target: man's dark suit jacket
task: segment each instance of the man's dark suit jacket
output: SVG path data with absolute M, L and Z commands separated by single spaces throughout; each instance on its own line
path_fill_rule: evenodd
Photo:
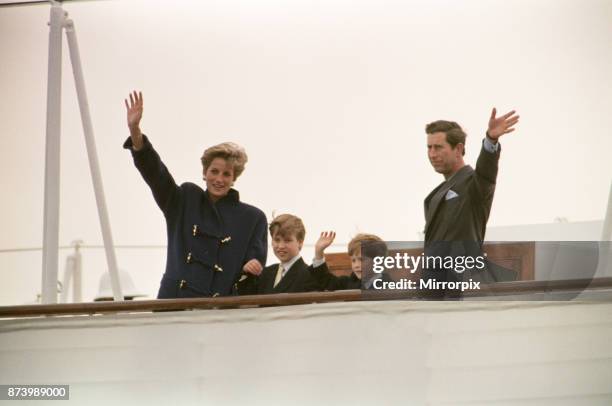
M 462 168 L 453 176 L 436 187 L 426 198 L 424 203 L 426 220 L 425 231 L 425 254 L 429 256 L 452 256 L 467 255 L 475 257 L 482 254 L 482 246 L 495 190 L 501 146 L 493 153 L 486 151 L 483 145 L 480 152 L 475 169 L 467 165 Z M 490 281 L 511 280 L 517 277 L 513 272 L 487 262 L 488 271 L 477 274 L 472 273 L 458 274 L 454 272 L 444 275 L 435 270 L 423 271 L 423 279 L 435 278 L 439 280 L 460 280 L 472 277 L 476 280 Z
M 279 265 L 278 263 L 266 267 L 258 277 L 251 274 L 246 274 L 237 284 L 238 294 L 243 295 L 283 293 L 287 293 L 306 292 L 318 290 L 316 285 L 311 276 L 308 265 L 304 261 L 300 257 L 288 270 L 275 288 L 274 283 Z
M 482 148 L 474 171 L 468 164 L 459 170 L 456 174 L 436 187 L 426 198 L 424 203 L 426 223 L 425 228 L 425 247 L 427 248 L 431 243 L 439 241 L 476 241 L 483 243 L 487 222 L 491 208 L 495 189 L 501 145 L 495 153 L 491 153 Z M 458 196 L 445 199 L 450 190 Z

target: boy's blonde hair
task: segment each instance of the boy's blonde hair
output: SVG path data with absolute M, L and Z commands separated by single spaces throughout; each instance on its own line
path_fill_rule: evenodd
M 232 142 L 225 142 L 213 146 L 206 149 L 201 157 L 201 161 L 205 172 L 215 158 L 222 158 L 232 165 L 234 173 L 234 180 L 236 180 L 245 169 L 245 165 L 248 160 L 248 157 L 244 148 Z
M 288 237 L 294 235 L 298 242 L 303 242 L 305 238 L 305 233 L 306 233 L 304 225 L 302 221 L 299 217 L 289 214 L 282 214 L 275 217 L 269 226 L 269 230 L 271 237 L 273 237 L 278 234 L 282 237 Z
M 361 254 L 361 250 L 362 244 L 368 244 L 368 254 L 376 254 L 373 256 L 386 256 L 388 251 L 386 245 L 382 239 L 374 234 L 361 233 L 354 236 L 351 240 L 348 245 L 348 255 L 351 256 L 355 255 L 356 256 Z

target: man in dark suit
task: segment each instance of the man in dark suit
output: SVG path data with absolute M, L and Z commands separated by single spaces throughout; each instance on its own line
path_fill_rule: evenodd
M 246 267 L 242 276 L 237 284 L 237 290 L 240 295 L 260 294 L 305 292 L 317 290 L 317 286 L 311 276 L 308 265 L 304 262 L 300 254 L 305 236 L 305 228 L 301 219 L 296 216 L 288 214 L 283 214 L 274 218 L 269 227 L 270 234 L 272 238 L 272 247 L 275 255 L 280 262 L 265 268 L 261 271 L 255 267 Z
M 514 131 L 519 118 L 514 110 L 499 117 L 495 116 L 497 109 L 493 108 L 475 169 L 464 163 L 466 134 L 456 122 L 440 120 L 426 125 L 428 156 L 435 171 L 443 175 L 446 179 L 427 196 L 424 203 L 426 223 L 425 228 L 425 254 L 431 256 L 479 255 L 484 237 L 495 189 L 501 147 L 498 141 L 501 136 Z M 459 279 L 456 272 L 438 272 L 432 269 L 423 271 L 423 278 L 430 278 L 454 280 Z

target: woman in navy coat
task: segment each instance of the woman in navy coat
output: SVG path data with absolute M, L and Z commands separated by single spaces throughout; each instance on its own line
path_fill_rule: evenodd
M 166 218 L 168 243 L 166 269 L 161 281 L 158 298 L 204 297 L 235 294 L 235 285 L 243 270 L 249 269 L 254 272 L 261 272 L 267 255 L 267 222 L 264 213 L 259 209 L 240 201 L 238 192 L 231 187 L 244 169 L 247 159 L 244 149 L 233 143 L 222 143 L 207 149 L 201 159 L 206 190 L 188 182 L 178 186 L 148 139 L 140 130 L 140 122 L 143 112 L 143 98 L 141 92 L 134 92 L 125 101 L 130 137 L 124 142 L 124 148 L 131 150 L 135 165 L 151 189 L 156 202 Z

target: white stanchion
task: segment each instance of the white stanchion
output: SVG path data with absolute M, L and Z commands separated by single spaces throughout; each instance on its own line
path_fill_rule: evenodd
M 602 232 L 601 241 L 612 241 L 612 183 L 611 181 L 608 200 L 607 205 L 606 213 L 604 218 Z
M 67 19 L 65 26 L 69 50 L 83 127 L 90 168 L 103 238 L 108 268 L 110 275 L 113 294 L 115 300 L 123 300 L 123 296 L 119 280 L 118 267 L 113 242 L 105 199 L 104 190 L 99 165 L 96 146 L 93 133 L 93 129 L 83 75 L 78 45 L 73 20 Z
M 58 3 L 53 2 L 50 14 L 50 20 L 48 68 L 47 109 L 45 163 L 45 179 L 43 229 L 42 287 L 42 304 L 48 304 L 57 303 L 58 258 L 59 240 L 60 166 L 61 109 L 61 98 L 62 28 L 65 16 L 65 12 Z
M 80 59 L 79 51 L 73 21 L 66 18 L 67 14 L 58 2 L 52 1 L 50 20 L 47 113 L 44 220 L 43 233 L 42 304 L 57 303 L 58 257 L 59 244 L 60 162 L 61 114 L 61 78 L 62 46 L 61 37 L 62 29 L 66 28 L 66 32 L 85 139 L 96 200 L 114 299 L 123 300 L 119 278 L 118 270 L 100 171 Z M 75 268 L 79 271 L 74 273 L 75 281 L 75 301 L 80 301 L 80 255 L 77 248 Z

